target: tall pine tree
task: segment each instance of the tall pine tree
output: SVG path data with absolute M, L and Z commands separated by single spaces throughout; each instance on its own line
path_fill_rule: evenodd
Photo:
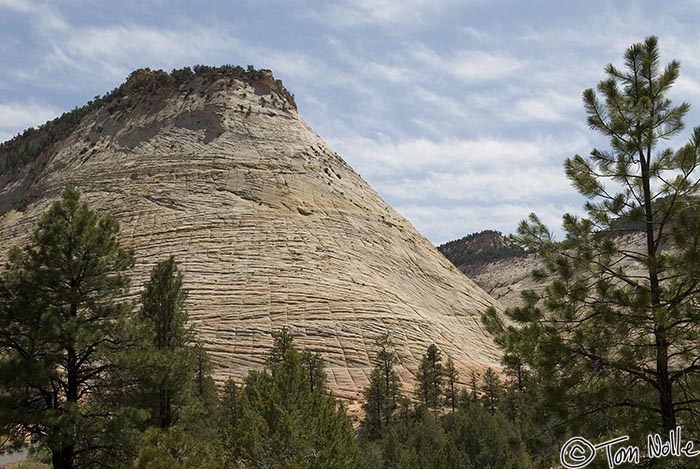
M 0 282 L 0 433 L 13 433 L 22 438 L 26 433 L 51 451 L 53 468 L 84 467 L 93 464 L 96 457 L 108 458 L 116 463 L 120 457 L 117 433 L 127 429 L 116 424 L 123 409 L 97 408 L 101 394 L 109 394 L 111 383 L 109 378 L 113 354 L 123 346 L 120 325 L 132 306 L 121 299 L 126 294 L 129 283 L 128 270 L 133 264 L 133 255 L 121 248 L 117 239 L 119 227 L 114 218 L 92 211 L 75 190 L 66 189 L 61 198 L 43 215 L 25 247 L 12 249 Z
M 431 344 L 422 358 L 418 370 L 416 377 L 417 382 L 416 387 L 416 396 L 421 404 L 427 408 L 437 411 L 441 406 L 441 398 L 444 386 L 444 368 L 441 353 L 435 344 Z
M 375 439 L 381 436 L 382 429 L 387 427 L 391 421 L 398 406 L 401 395 L 400 382 L 395 366 L 398 361 L 393 345 L 388 334 L 383 334 L 375 340 L 377 349 L 374 368 L 371 373 L 368 387 L 363 390 L 363 404 L 364 418 L 362 424 L 363 434 L 369 439 Z
M 605 70 L 607 78 L 582 94 L 589 126 L 609 139 L 610 149 L 594 149 L 588 157 L 576 155 L 565 162 L 566 174 L 579 192 L 588 198 L 585 218 L 564 215 L 565 240 L 558 243 L 534 214 L 520 225 L 517 240 L 540 255 L 545 268 L 535 273 L 538 280 L 553 279 L 541 300 L 531 291 L 524 296 L 525 304 L 506 313 L 515 325 L 506 325 L 492 309 L 485 317 L 486 323 L 505 347 L 512 371 L 522 386 L 538 386 L 555 415 L 553 421 L 576 432 L 585 424 L 590 432 L 612 434 L 620 431 L 641 437 L 654 430 L 667 433 L 681 423 L 686 431 L 695 432 L 698 426 L 693 424 L 700 413 L 700 341 L 700 216 L 698 168 L 700 161 L 700 128 L 695 128 L 688 143 L 675 151 L 663 146 L 683 129 L 683 118 L 690 107 L 685 102 L 675 107 L 667 96 L 679 73 L 679 62 L 673 61 L 662 68 L 655 36 L 627 48 L 623 70 L 609 64 Z M 530 383 L 522 379 L 524 369 L 530 373 Z
M 193 331 L 187 324 L 188 316 L 185 308 L 186 292 L 183 287 L 183 275 L 178 269 L 173 256 L 160 262 L 153 268 L 150 278 L 144 285 L 141 297 L 142 305 L 138 315 L 138 321 L 141 327 L 139 331 L 144 342 L 140 353 L 144 356 L 139 378 L 140 383 L 139 390 L 142 394 L 144 406 L 150 410 L 154 424 L 163 429 L 169 428 L 178 422 L 180 409 L 188 403 L 193 386 L 197 386 L 195 380 L 197 372 L 196 368 L 198 363 L 193 344 Z

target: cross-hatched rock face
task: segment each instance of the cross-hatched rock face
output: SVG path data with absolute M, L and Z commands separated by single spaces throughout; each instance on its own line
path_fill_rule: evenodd
M 212 80 L 193 79 L 189 86 L 131 95 L 89 113 L 69 137 L 51 147 L 36 161 L 15 172 L 14 179 L 5 178 L 0 197 L 19 197 L 18 187 L 35 199 L 22 213 L 11 209 L 0 216 L 0 255 L 30 232 L 40 215 L 68 184 L 77 187 L 93 207 L 113 214 L 120 222 L 122 243 L 135 249 L 138 262 L 133 272 L 133 291 L 137 293 L 155 263 L 173 254 L 185 275 L 190 319 L 213 360 L 215 378 L 220 382 L 228 377 L 242 378 L 249 369 L 262 366 L 274 332 L 288 326 L 299 347 L 321 353 L 326 362 L 330 386 L 338 396 L 354 399 L 368 380 L 375 338 L 388 331 L 401 359 L 399 370 L 405 385 L 410 385 L 422 354 L 432 342 L 457 363 L 466 383 L 469 369 L 499 365 L 498 350 L 480 324 L 480 313 L 496 302 L 454 267 L 400 215 L 390 207 L 305 124 L 283 95 L 234 78 Z

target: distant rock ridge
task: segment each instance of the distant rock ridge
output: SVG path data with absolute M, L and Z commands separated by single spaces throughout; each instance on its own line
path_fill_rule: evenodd
M 438 250 L 444 255 L 459 269 L 468 275 L 478 274 L 480 267 L 498 260 L 522 257 L 527 255 L 526 251 L 500 232 L 492 230 L 484 230 L 438 246 Z
M 482 288 L 507 308 L 521 304 L 521 292 L 528 289 L 540 291 L 544 288 L 542 284 L 535 283 L 531 277 L 532 270 L 540 266 L 537 256 L 533 253 L 529 253 L 498 231 L 492 230 L 484 230 L 441 245 L 437 248 L 449 261 L 478 284 Z
M 489 305 L 502 306 L 455 268 L 312 131 L 299 116 L 293 97 L 270 72 L 232 67 L 220 69 L 201 67 L 169 73 L 144 69 L 134 72 L 123 86 L 68 117 L 0 145 L 0 163 L 5 169 L 0 175 L 0 259 L 32 230 L 41 214 L 67 185 L 76 187 L 95 208 L 111 213 L 121 222 L 121 242 L 136 251 L 137 264 L 133 272 L 133 295 L 137 293 L 155 262 L 174 254 L 185 275 L 190 316 L 201 341 L 213 357 L 215 379 L 242 378 L 249 369 L 261 367 L 274 332 L 288 326 L 300 347 L 321 353 L 326 361 L 331 388 L 336 395 L 356 400 L 370 373 L 374 338 L 388 331 L 400 357 L 399 373 L 409 390 L 421 356 L 432 342 L 456 362 L 465 383 L 470 369 L 498 366 L 500 352 L 480 324 L 480 315 Z
M 471 234 L 459 239 L 441 245 L 437 248 L 451 263 L 468 276 L 505 307 L 512 307 L 522 305 L 521 293 L 526 290 L 532 290 L 540 294 L 544 292 L 549 281 L 537 282 L 532 277 L 533 271 L 545 267 L 536 253 L 528 252 L 498 231 L 486 230 L 481 232 Z M 597 236 L 613 236 L 620 245 L 631 251 L 644 252 L 644 244 L 639 222 L 628 217 L 619 219 L 614 224 L 614 232 L 600 232 Z M 626 264 L 629 269 L 635 269 L 639 266 Z

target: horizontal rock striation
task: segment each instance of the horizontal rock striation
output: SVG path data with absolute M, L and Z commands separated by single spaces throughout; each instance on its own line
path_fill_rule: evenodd
M 191 321 L 214 362 L 214 375 L 219 382 L 229 377 L 242 378 L 249 369 L 261 367 L 274 333 L 286 325 L 300 347 L 321 353 L 325 359 L 331 388 L 340 396 L 355 399 L 368 378 L 375 338 L 388 331 L 400 357 L 399 371 L 406 386 L 411 384 L 421 355 L 432 342 L 457 363 L 466 383 L 469 369 L 498 365 L 500 353 L 480 324 L 479 314 L 496 301 L 450 264 L 410 223 L 391 208 L 301 120 L 290 98 L 271 85 L 277 82 L 265 75 L 266 79 L 250 82 L 231 75 L 206 79 L 196 76 L 183 84 L 127 94 L 88 113 L 69 136 L 47 148 L 37 160 L 20 167 L 0 185 L 0 198 L 25 199 L 23 211 L 7 210 L 0 216 L 0 256 L 32 230 L 39 216 L 68 184 L 77 187 L 93 207 L 113 214 L 121 222 L 123 244 L 136 250 L 137 264 L 133 272 L 133 291 L 137 293 L 155 262 L 174 254 L 184 273 Z

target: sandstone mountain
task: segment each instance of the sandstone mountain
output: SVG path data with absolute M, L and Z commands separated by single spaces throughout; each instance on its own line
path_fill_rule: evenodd
M 287 325 L 301 348 L 320 352 L 326 361 L 331 388 L 340 396 L 354 399 L 367 381 L 374 338 L 387 331 L 393 338 L 401 361 L 399 370 L 405 385 L 410 385 L 422 354 L 432 342 L 457 363 L 466 383 L 469 369 L 498 366 L 500 353 L 480 324 L 480 313 L 497 302 L 454 267 L 311 130 L 299 116 L 293 97 L 269 71 L 200 67 L 193 73 L 187 69 L 168 73 L 145 70 L 134 72 L 126 83 L 112 93 L 41 129 L 29 131 L 0 148 L 0 258 L 32 230 L 39 216 L 67 185 L 76 187 L 95 208 L 114 214 L 121 223 L 123 245 L 135 248 L 137 263 L 133 273 L 133 291 L 137 293 L 155 262 L 174 254 L 185 274 L 190 318 L 213 360 L 215 379 L 242 378 L 249 369 L 262 366 L 273 333 Z

